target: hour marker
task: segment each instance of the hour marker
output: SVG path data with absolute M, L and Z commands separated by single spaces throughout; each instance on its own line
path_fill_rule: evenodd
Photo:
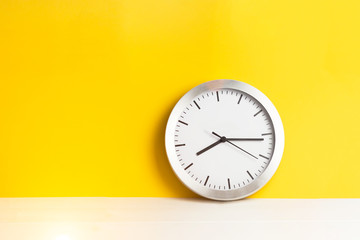
M 205 181 L 204 185 L 205 187 L 208 181 L 209 177 L 208 175 Z
M 262 134 L 262 136 L 271 135 L 273 134 L 271 133 L 266 133 Z
M 257 112 L 254 116 L 255 117 L 261 112 L 263 111 L 261 110 Z
M 229 189 L 231 189 L 230 180 L 228 177 L 227 181 L 228 179 L 228 185 Z
M 186 170 L 194 164 L 192 163 L 188 165 L 184 170 Z
M 185 144 L 179 144 L 175 145 L 175 147 L 178 147 L 185 146 Z
M 177 122 L 179 122 L 185 125 L 189 125 L 188 124 L 180 120 Z
M 217 100 L 219 103 L 219 96 L 218 91 L 216 91 L 217 96 Z
M 196 101 L 195 100 L 193 101 L 200 111 L 200 108 Z
M 259 156 L 264 158 L 268 160 L 269 160 L 269 158 L 260 154 L 259 155 Z
M 242 93 L 239 99 L 237 104 L 239 104 L 243 96 Z
M 253 181 L 254 179 L 252 175 L 251 175 L 249 171 L 247 171 L 247 172 L 252 179 Z

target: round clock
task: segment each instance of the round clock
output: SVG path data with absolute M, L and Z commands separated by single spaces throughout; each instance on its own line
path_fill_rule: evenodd
M 284 131 L 280 116 L 271 101 L 259 90 L 245 83 L 233 80 L 216 80 L 204 83 L 192 89 L 181 98 L 172 111 L 167 124 L 165 138 L 166 150 L 170 164 L 178 178 L 191 190 L 204 197 L 217 200 L 232 200 L 244 198 L 254 193 L 263 187 L 271 178 L 280 164 L 284 148 Z

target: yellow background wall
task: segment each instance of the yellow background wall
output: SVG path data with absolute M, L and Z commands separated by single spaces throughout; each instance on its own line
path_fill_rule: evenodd
M 299 1 L 277 0 L 173 0 L 84 0 L 1 0 L 0 5 L 0 197 L 57 196 L 132 196 L 187 197 L 195 196 L 178 181 L 168 164 L 164 146 L 164 134 L 166 122 L 172 108 L 183 94 L 200 83 L 211 80 L 225 78 L 245 81 L 261 90 L 273 101 L 283 120 L 286 138 L 284 157 L 278 171 L 266 187 L 252 197 L 310 198 L 325 197 L 360 197 L 360 56 L 360 0 L 303 0 Z

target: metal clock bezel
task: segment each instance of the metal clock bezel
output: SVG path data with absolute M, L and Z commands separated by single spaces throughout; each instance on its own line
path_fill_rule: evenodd
M 223 79 L 206 82 L 195 87 L 186 93 L 178 102 L 173 109 L 169 117 L 166 128 L 165 137 L 165 143 L 167 155 L 171 166 L 174 172 L 184 185 L 194 192 L 206 198 L 225 201 L 230 200 L 235 200 L 244 198 L 258 191 L 269 181 L 276 171 L 281 161 L 284 149 L 284 131 L 282 122 L 278 112 L 270 100 L 260 91 L 254 87 L 246 83 L 234 80 Z M 265 109 L 271 118 L 274 130 L 274 148 L 271 160 L 264 172 L 251 183 L 239 189 L 223 190 L 211 189 L 198 183 L 188 175 L 180 165 L 175 151 L 174 136 L 175 128 L 181 113 L 186 106 L 191 103 L 195 97 L 204 92 L 211 90 L 219 90 L 222 89 L 232 89 L 242 91 L 256 99 Z

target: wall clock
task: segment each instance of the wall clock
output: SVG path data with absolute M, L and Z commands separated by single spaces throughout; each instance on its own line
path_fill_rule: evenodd
M 254 193 L 263 187 L 274 174 L 280 163 L 284 148 L 284 131 L 280 116 L 272 103 L 264 94 L 254 87 L 242 82 L 233 80 L 216 80 L 204 83 L 192 89 L 182 97 L 171 112 L 166 128 L 165 143 L 169 162 L 178 178 L 191 190 L 204 197 L 216 200 L 232 200 L 244 198 Z

